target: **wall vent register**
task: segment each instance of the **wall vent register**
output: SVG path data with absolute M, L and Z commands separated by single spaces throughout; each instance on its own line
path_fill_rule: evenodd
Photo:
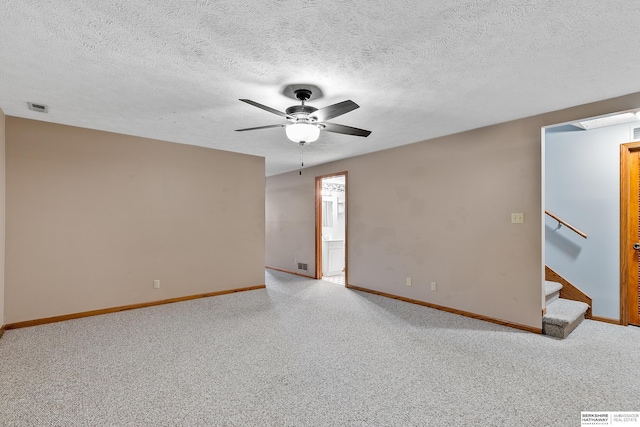
M 28 102 L 28 106 L 30 110 L 37 112 L 46 113 L 48 113 L 48 108 L 46 105 L 42 104 L 35 103 L 31 102 Z

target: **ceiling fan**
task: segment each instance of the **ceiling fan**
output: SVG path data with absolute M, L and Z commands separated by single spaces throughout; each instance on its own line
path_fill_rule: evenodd
M 350 100 L 343 101 L 320 109 L 304 104 L 312 95 L 312 91 L 308 89 L 296 89 L 294 92 L 295 96 L 302 104 L 288 107 L 284 113 L 280 111 L 248 99 L 239 100 L 290 120 L 288 124 L 278 124 L 239 129 L 235 131 L 245 131 L 281 127 L 285 127 L 286 136 L 292 141 L 302 145 L 310 143 L 318 139 L 321 130 L 337 133 L 365 137 L 369 135 L 371 131 L 343 125 L 331 123 L 325 121 L 349 112 L 360 107 L 356 103 Z

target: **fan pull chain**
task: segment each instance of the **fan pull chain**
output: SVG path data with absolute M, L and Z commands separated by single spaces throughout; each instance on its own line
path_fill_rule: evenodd
M 302 174 L 302 168 L 304 167 L 303 154 L 303 145 L 304 144 L 300 143 L 300 154 L 301 170 L 299 172 L 300 177 Z

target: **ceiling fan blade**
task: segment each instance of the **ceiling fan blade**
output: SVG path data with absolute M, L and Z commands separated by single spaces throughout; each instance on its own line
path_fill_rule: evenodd
M 250 128 L 236 129 L 236 131 L 246 131 L 263 129 L 280 127 L 284 127 L 287 125 L 283 124 L 278 124 L 274 125 L 270 125 L 255 127 Z
M 331 132 L 344 134 L 356 136 L 366 137 L 371 134 L 371 131 L 343 125 L 331 123 L 325 123 L 327 122 L 321 124 L 324 130 Z
M 320 109 L 310 114 L 310 117 L 315 117 L 319 123 L 328 120 L 349 112 L 360 107 L 356 103 L 350 100 L 347 100 L 342 102 L 331 105 Z
M 272 113 L 286 118 L 290 118 L 290 116 L 285 113 L 272 108 L 256 102 L 248 99 L 238 99 L 243 102 L 244 102 Z

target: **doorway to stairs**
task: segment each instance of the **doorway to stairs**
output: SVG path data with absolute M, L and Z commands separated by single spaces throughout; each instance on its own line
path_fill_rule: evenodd
M 543 128 L 542 168 L 543 268 L 545 264 L 561 275 L 592 299 L 592 319 L 615 324 L 640 324 L 640 312 L 638 268 L 639 252 L 632 247 L 640 241 L 638 229 L 639 207 L 640 165 L 629 164 L 633 151 L 640 151 L 640 113 L 636 109 L 567 122 Z M 545 213 L 546 209 L 589 235 L 587 240 Z
M 348 246 L 347 219 L 347 171 L 333 174 L 316 177 L 315 187 L 316 213 L 316 270 L 315 275 L 316 279 L 320 279 L 341 285 L 346 285 L 348 272 L 347 263 Z

